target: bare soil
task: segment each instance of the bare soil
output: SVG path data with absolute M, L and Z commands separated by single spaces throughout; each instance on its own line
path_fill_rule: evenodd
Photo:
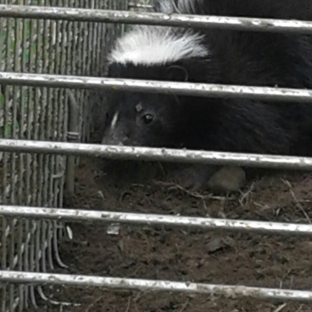
M 121 225 L 118 235 L 107 234 L 109 223 L 70 223 L 74 236 L 74 240 L 62 242 L 60 248 L 62 259 L 69 267 L 65 273 L 134 278 L 160 279 L 176 281 L 255 286 L 305 290 L 312 290 L 312 240 L 307 237 L 288 237 L 276 235 L 272 236 L 253 234 L 244 234 L 166 227 Z M 67 207 L 84 209 L 163 214 L 177 214 L 189 216 L 208 216 L 218 218 L 308 223 L 312 217 L 312 174 L 300 172 L 277 172 L 249 181 L 242 193 L 226 196 L 210 196 L 209 193 L 194 194 L 177 187 L 169 188 L 156 182 L 163 178 L 162 165 L 147 163 L 139 164 L 134 162 L 110 161 L 108 169 L 103 166 L 108 162 L 102 159 L 82 158 L 79 166 L 76 171 L 76 199 L 66 200 Z M 218 298 L 206 295 L 194 295 L 171 293 L 143 293 L 131 291 L 118 291 L 95 288 L 71 288 L 64 288 L 56 297 L 60 300 L 81 303 L 79 307 L 64 308 L 67 311 L 88 312 L 107 311 L 116 311 L 135 312 L 139 311 L 156 312 L 168 311 L 179 312 L 185 311 L 192 312 L 237 312 L 241 311 L 282 312 L 312 311 L 312 304 L 305 304 L 297 302 L 267 301 L 248 298 Z

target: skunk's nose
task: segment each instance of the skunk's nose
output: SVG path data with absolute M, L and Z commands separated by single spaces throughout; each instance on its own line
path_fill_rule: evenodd
M 108 145 L 112 145 L 123 146 L 124 144 L 120 138 L 116 138 L 112 137 L 109 135 L 105 135 L 102 140 L 101 143 L 101 144 Z

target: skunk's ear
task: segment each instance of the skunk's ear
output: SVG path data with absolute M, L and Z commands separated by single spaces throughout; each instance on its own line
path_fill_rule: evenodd
M 114 77 L 119 76 L 122 71 L 124 67 L 124 66 L 115 62 L 110 62 L 106 64 L 106 72 L 108 77 Z
M 172 81 L 176 81 L 183 82 L 188 81 L 188 73 L 187 69 L 182 66 L 178 65 L 172 65 L 167 68 L 166 72 L 168 79 Z
M 107 66 L 106 71 L 107 76 L 110 77 L 112 76 L 112 70 L 113 70 L 112 66 L 113 68 L 112 64 L 109 63 Z

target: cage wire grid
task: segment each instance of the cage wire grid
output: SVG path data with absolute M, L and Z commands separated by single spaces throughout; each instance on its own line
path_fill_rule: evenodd
M 0 71 L 23 73 L 92 75 L 103 60 L 103 51 L 106 47 L 105 42 L 119 33 L 122 26 L 110 24 L 31 18 L 0 17 Z M 87 103 L 88 93 L 83 89 L 67 90 L 58 88 L 31 86 L 14 86 L 8 83 L 0 83 L 0 139 L 14 139 L 60 141 L 87 141 L 89 137 L 89 111 L 87 105 L 77 105 L 81 103 Z M 0 152 L 0 204 L 14 204 L 18 205 L 62 207 L 65 180 L 69 190 L 73 189 L 73 168 L 79 159 L 71 156 L 13 153 Z M 62 223 L 56 220 L 35 220 L 17 219 L 11 216 L 0 215 L 1 243 L 0 248 L 1 270 L 13 271 L 47 272 L 58 266 L 67 267 L 60 258 L 58 251 L 58 239 L 65 235 Z M 54 304 L 60 304 L 47 296 L 41 286 L 8 284 L 2 281 L 0 285 L 0 311 L 24 311 L 25 307 L 38 307 L 35 292 L 39 293 L 39 298 Z M 101 9 L 126 9 L 126 1 L 102 0 L 7 0 L 1 3 L 5 8 L 10 5 L 45 7 Z M 93 63 L 96 59 L 100 63 Z
M 148 82 L 128 80 L 118 81 L 113 79 L 85 78 L 97 74 L 98 69 L 104 62 L 103 48 L 125 28 L 116 22 L 178 25 L 182 22 L 200 26 L 206 23 L 213 27 L 247 27 L 251 30 L 300 32 L 311 33 L 312 23 L 291 21 L 260 21 L 256 19 L 246 26 L 245 19 L 200 17 L 179 21 L 179 16 L 165 17 L 146 13 L 135 15 L 125 12 L 91 11 L 80 11 L 76 8 L 123 10 L 131 8 L 139 12 L 148 9 L 148 5 L 132 2 L 128 4 L 124 1 L 87 1 L 61 0 L 47 1 L 6 1 L 5 5 L 0 5 L 0 76 L 1 90 L 0 94 L 1 156 L 1 236 L 1 311 L 20 311 L 31 306 L 37 307 L 35 290 L 43 300 L 62 305 L 72 304 L 55 302 L 40 285 L 46 284 L 53 285 L 100 286 L 111 288 L 120 288 L 220 294 L 230 296 L 249 296 L 272 299 L 312 301 L 312 291 L 302 291 L 248 287 L 115 278 L 52 274 L 48 272 L 58 266 L 65 266 L 58 254 L 58 239 L 64 235 L 63 220 L 100 220 L 104 222 L 120 222 L 138 224 L 161 224 L 198 227 L 215 230 L 245 231 L 291 235 L 297 234 L 311 236 L 312 225 L 210 219 L 74 210 L 53 208 L 61 207 L 65 181 L 72 192 L 73 170 L 79 155 L 87 155 L 130 158 L 179 160 L 195 162 L 220 163 L 225 161 L 256 166 L 311 169 L 312 160 L 308 158 L 167 150 L 142 148 L 97 146 L 89 144 L 76 144 L 72 142 L 88 142 L 90 130 L 90 112 L 84 104 L 88 98 L 87 88 L 95 87 L 164 92 L 169 89 L 178 93 L 223 96 L 255 97 L 262 98 L 312 101 L 312 91 L 271 88 L 258 88 L 238 86 L 228 88 L 224 86 L 159 83 L 152 85 Z M 35 5 L 31 7 L 20 6 L 20 11 L 8 5 Z M 49 7 L 59 8 L 48 11 Z M 64 140 L 71 143 L 58 143 Z M 273 27 L 265 27 L 268 23 Z

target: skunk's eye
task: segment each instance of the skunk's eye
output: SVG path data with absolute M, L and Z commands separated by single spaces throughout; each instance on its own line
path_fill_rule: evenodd
M 146 115 L 142 116 L 142 119 L 143 123 L 148 124 L 150 124 L 153 120 L 153 115 L 149 114 L 144 114 Z

